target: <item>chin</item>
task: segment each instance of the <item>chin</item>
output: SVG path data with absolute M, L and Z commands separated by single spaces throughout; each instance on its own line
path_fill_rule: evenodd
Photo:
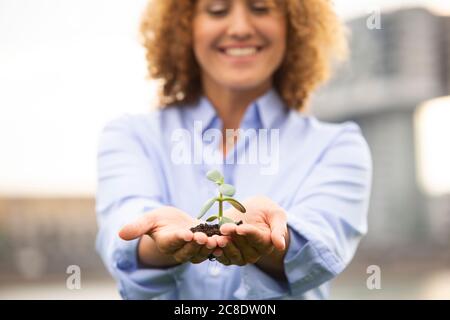
M 221 83 L 226 87 L 235 90 L 247 90 L 256 88 L 266 82 L 266 79 L 256 79 L 253 77 L 244 77 L 243 76 L 239 77 L 226 79 L 228 80 Z

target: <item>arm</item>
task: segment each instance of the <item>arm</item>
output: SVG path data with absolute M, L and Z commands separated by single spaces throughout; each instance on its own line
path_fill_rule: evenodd
M 156 153 L 157 141 L 153 141 L 151 148 L 145 149 L 137 133 L 133 132 L 133 124 L 130 118 L 124 117 L 109 124 L 102 132 L 98 155 L 98 189 L 96 206 L 99 228 L 97 239 L 97 249 L 109 271 L 117 281 L 122 297 L 130 299 L 150 299 L 167 298 L 174 299 L 178 296 L 177 285 L 183 272 L 191 265 L 184 262 L 201 263 L 212 253 L 219 255 L 222 251 L 216 248 L 216 240 L 198 232 L 193 233 L 188 229 L 199 222 L 179 209 L 164 205 L 168 202 L 168 195 L 164 195 L 165 180 L 161 173 L 159 159 Z
M 243 269 L 243 277 L 241 285 L 235 295 L 240 299 L 277 299 L 289 297 L 300 297 L 308 291 L 330 280 L 342 271 L 352 259 L 360 240 L 367 230 L 367 215 L 371 183 L 371 161 L 369 148 L 356 126 L 352 126 L 343 132 L 330 144 L 296 193 L 292 202 L 285 207 L 289 237 L 289 244 L 283 258 L 281 253 L 274 252 L 255 264 L 247 264 Z M 280 279 L 283 270 L 286 281 Z
M 101 134 L 98 152 L 98 184 L 96 202 L 96 209 L 99 228 L 96 247 L 106 267 L 116 280 L 122 297 L 128 299 L 177 298 L 176 283 L 178 278 L 189 266 L 188 264 L 178 265 L 169 263 L 167 268 L 144 268 L 140 265 L 137 253 L 146 247 L 154 249 L 149 241 L 145 240 L 139 245 L 139 239 L 125 241 L 119 238 L 118 232 L 124 225 L 141 217 L 146 213 L 162 207 L 166 197 L 161 191 L 164 181 L 158 174 L 158 157 L 152 152 L 144 149 L 132 130 L 132 125 L 130 117 L 123 117 L 108 124 Z M 143 260 L 144 264 L 149 261 Z

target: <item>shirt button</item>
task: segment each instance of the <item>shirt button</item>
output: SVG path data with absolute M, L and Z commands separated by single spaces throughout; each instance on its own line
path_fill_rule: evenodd
M 118 268 L 122 270 L 128 270 L 132 268 L 132 264 L 129 260 L 125 259 L 120 259 L 117 264 Z

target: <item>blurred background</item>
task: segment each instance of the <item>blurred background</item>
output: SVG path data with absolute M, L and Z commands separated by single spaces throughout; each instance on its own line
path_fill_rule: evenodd
M 107 121 L 124 113 L 147 112 L 155 103 L 155 85 L 146 79 L 144 52 L 138 41 L 139 18 L 147 1 L 103 0 L 0 0 L 0 299 L 119 299 L 114 282 L 107 273 L 95 251 L 96 220 L 94 207 L 97 139 L 101 129 Z M 309 111 L 322 120 L 334 122 L 353 120 L 360 125 L 372 151 L 374 166 L 374 177 L 369 220 L 369 232 L 349 267 L 333 281 L 332 299 L 450 299 L 450 2 L 423 0 L 362 0 L 358 1 L 334 0 L 336 10 L 350 29 L 351 59 L 337 69 L 335 77 L 315 94 Z M 81 290 L 70 290 L 66 288 L 67 269 L 71 264 L 81 267 Z M 367 288 L 368 266 L 377 265 L 381 271 L 381 288 L 371 290 Z

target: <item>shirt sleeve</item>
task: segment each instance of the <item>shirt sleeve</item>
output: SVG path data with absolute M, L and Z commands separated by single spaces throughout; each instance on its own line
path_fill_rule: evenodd
M 107 124 L 100 136 L 97 158 L 98 182 L 96 200 L 96 209 L 99 228 L 97 236 L 96 248 L 108 270 L 118 283 L 119 292 L 124 299 L 177 299 L 177 282 L 181 274 L 188 268 L 188 263 L 165 269 L 151 268 L 143 268 L 138 265 L 137 252 L 138 239 L 131 241 L 123 241 L 118 235 L 120 228 L 125 224 L 135 219 L 144 213 L 155 209 L 163 205 L 164 197 L 163 193 L 164 179 L 158 174 L 158 158 L 152 148 L 145 148 L 142 142 L 132 129 L 131 116 L 124 116 Z
M 297 192 L 292 204 L 286 209 L 288 229 L 292 239 L 284 259 L 285 273 L 288 281 L 284 283 L 274 279 L 254 265 L 248 265 L 242 268 L 242 281 L 236 293 L 237 299 L 294 299 L 330 280 L 344 270 L 354 256 L 360 240 L 367 233 L 367 219 L 372 177 L 372 163 L 370 150 L 358 127 L 354 122 L 335 137 L 322 154 Z

